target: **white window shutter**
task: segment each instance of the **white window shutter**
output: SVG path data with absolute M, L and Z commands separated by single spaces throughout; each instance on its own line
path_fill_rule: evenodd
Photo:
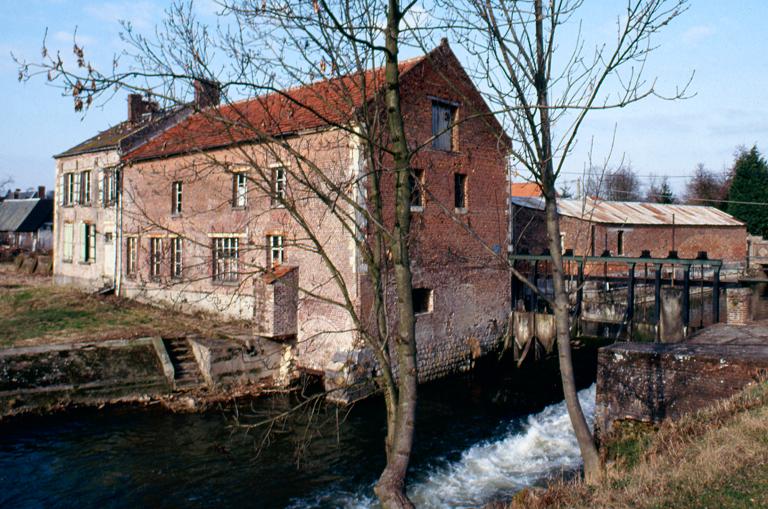
M 64 204 L 63 195 L 63 182 L 64 176 L 61 172 L 57 177 L 56 182 L 56 188 L 55 192 L 56 196 L 56 202 L 60 206 Z
M 77 203 L 81 203 L 81 196 L 80 191 L 82 176 L 82 174 L 77 174 L 79 175 L 75 175 L 74 182 L 74 191 L 73 195 L 74 197 L 74 201 Z
M 97 170 L 98 192 L 98 204 L 103 206 L 104 202 L 104 185 L 103 187 L 104 182 L 105 174 L 104 170 Z

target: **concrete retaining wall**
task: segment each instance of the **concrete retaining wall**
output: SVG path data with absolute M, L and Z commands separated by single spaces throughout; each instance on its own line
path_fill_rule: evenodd
M 748 384 L 768 375 L 768 346 L 756 345 L 738 345 L 618 343 L 601 349 L 598 354 L 598 365 L 595 427 L 598 434 L 608 433 L 616 420 L 628 419 L 649 422 L 658 422 L 667 418 L 674 419 L 709 405 L 714 401 L 734 395 Z
M 117 400 L 129 401 L 169 393 L 172 389 L 172 372 L 169 379 L 159 358 L 152 337 L 130 340 L 115 340 L 96 343 L 83 343 L 15 348 L 0 351 L 0 416 L 9 415 L 35 410 L 44 410 L 67 404 L 95 404 Z

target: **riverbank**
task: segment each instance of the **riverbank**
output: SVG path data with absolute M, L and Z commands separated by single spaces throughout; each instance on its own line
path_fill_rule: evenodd
M 740 508 L 768 507 L 768 383 L 764 382 L 747 388 L 737 395 L 674 422 L 665 422 L 658 427 L 628 422 L 618 425 L 601 449 L 608 477 L 600 486 L 590 487 L 579 481 L 558 482 L 541 491 L 525 490 L 517 495 L 507 509 L 538 508 L 592 508 L 596 507 L 627 508 L 697 508 L 701 507 Z

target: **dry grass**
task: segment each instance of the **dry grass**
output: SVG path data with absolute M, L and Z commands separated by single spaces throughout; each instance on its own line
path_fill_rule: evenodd
M 558 482 L 541 494 L 523 493 L 511 504 L 510 508 L 565 508 L 741 508 L 768 507 L 768 384 L 761 383 L 747 389 L 735 397 L 674 423 L 666 423 L 656 432 L 641 440 L 644 444 L 640 456 L 623 462 L 621 456 L 609 466 L 606 480 L 599 487 L 589 487 L 580 482 Z
M 238 334 L 247 332 L 247 324 L 229 322 L 225 324 L 209 316 L 201 315 L 189 315 L 143 304 L 113 296 L 101 296 L 85 293 L 71 287 L 52 286 L 50 278 L 18 274 L 7 264 L 0 267 L 0 347 L 61 343 L 85 340 L 121 339 L 154 335 L 202 334 L 211 337 L 219 337 L 223 334 Z

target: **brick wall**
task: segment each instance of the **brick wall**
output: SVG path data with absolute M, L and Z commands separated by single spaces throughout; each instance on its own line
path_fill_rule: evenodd
M 623 232 L 623 255 L 634 257 L 640 256 L 643 250 L 649 250 L 652 257 L 665 258 L 674 247 L 680 258 L 695 258 L 700 251 L 706 251 L 710 259 L 721 259 L 729 263 L 744 263 L 747 257 L 746 228 L 742 226 L 678 226 L 632 225 L 620 225 L 592 224 L 588 221 L 562 215 L 560 219 L 561 231 L 564 235 L 563 244 L 564 249 L 573 249 L 576 255 L 601 255 L 606 249 L 613 255 L 618 255 L 618 242 L 619 232 Z M 516 245 L 538 255 L 546 246 L 546 232 L 544 224 L 543 212 L 517 207 L 514 212 Z M 592 238 L 593 226 L 594 228 L 594 252 Z
M 744 325 L 752 321 L 752 312 L 753 292 L 751 288 L 728 288 L 726 291 L 726 304 L 727 314 L 726 323 L 734 325 Z
M 354 326 L 345 309 L 328 301 L 343 302 L 342 295 L 320 256 L 311 249 L 311 242 L 285 210 L 272 206 L 265 189 L 257 189 L 264 179 L 256 175 L 248 194 L 248 206 L 242 209 L 232 208 L 232 174 L 222 170 L 220 162 L 235 165 L 248 161 L 261 170 L 280 160 L 301 164 L 273 147 L 243 146 L 195 155 L 137 163 L 125 170 L 125 234 L 135 236 L 139 245 L 138 273 L 124 284 L 128 295 L 170 302 L 184 309 L 204 309 L 245 319 L 254 318 L 253 281 L 266 269 L 267 235 L 278 232 L 286 237 L 286 264 L 298 267 L 300 293 L 297 312 L 296 362 L 299 367 L 328 374 L 328 379 L 364 358 Z M 454 151 L 441 151 L 427 147 L 414 157 L 413 166 L 424 171 L 424 208 L 412 213 L 411 249 L 414 287 L 432 289 L 432 308 L 417 317 L 418 364 L 422 381 L 470 367 L 474 358 L 495 348 L 509 310 L 509 276 L 503 258 L 508 242 L 506 164 L 495 125 L 491 118 L 471 117 L 484 106 L 451 53 L 437 53 L 437 65 L 416 66 L 402 82 L 405 114 L 410 146 L 416 146 L 432 137 L 432 102 L 435 98 L 457 105 L 459 118 L 469 118 L 454 130 Z M 289 193 L 298 200 L 302 214 L 330 256 L 366 326 L 371 326 L 371 289 L 365 265 L 349 233 L 309 191 L 288 180 Z M 346 179 L 367 171 L 361 147 L 343 131 L 333 129 L 304 134 L 291 139 L 294 148 L 320 167 L 331 179 Z M 235 284 L 217 284 L 212 281 L 211 235 L 238 234 L 243 251 L 239 261 L 243 274 Z M 175 282 L 170 276 L 170 237 L 184 237 L 184 279 Z M 383 166 L 384 212 L 389 224 L 394 220 L 391 162 L 386 156 L 377 162 Z M 149 277 L 149 239 L 162 237 L 164 250 L 163 274 L 155 280 Z M 454 176 L 457 172 L 467 176 L 467 209 L 454 211 Z M 171 215 L 171 187 L 173 181 L 183 181 L 183 214 Z M 389 284 L 389 310 L 394 310 L 394 289 Z M 394 313 L 390 315 L 390 331 L 396 328 Z M 341 199 L 334 206 L 347 207 Z
M 712 404 L 716 400 L 734 395 L 748 384 L 763 377 L 768 365 L 768 347 L 755 345 L 732 345 L 619 343 L 599 349 L 596 400 L 596 429 L 599 434 L 609 433 L 615 420 L 627 419 L 658 423 L 665 418 L 674 419 Z

